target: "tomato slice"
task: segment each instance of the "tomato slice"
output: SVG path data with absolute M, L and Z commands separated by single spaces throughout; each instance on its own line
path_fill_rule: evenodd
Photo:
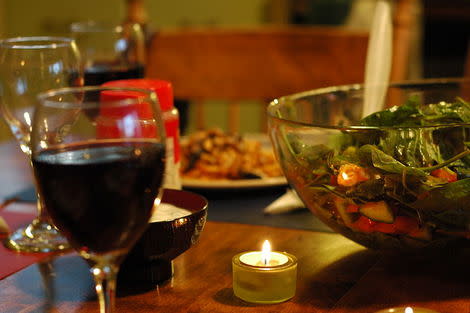
M 375 231 L 374 228 L 374 226 L 378 223 L 364 216 L 360 216 L 358 220 L 357 220 L 352 224 L 352 228 L 357 230 L 361 232 L 367 233 L 371 233 Z
M 445 168 L 441 168 L 431 171 L 431 175 L 445 180 L 448 182 L 453 182 L 457 181 L 457 174 L 448 168 L 444 167 Z
M 408 216 L 396 216 L 395 219 L 394 223 L 397 231 L 397 233 L 403 234 L 407 234 L 416 229 L 419 227 L 418 222 L 416 219 Z
M 394 223 L 390 223 L 378 222 L 378 223 L 373 226 L 375 227 L 373 227 L 375 231 L 384 233 L 395 234 L 397 231 L 396 226 Z

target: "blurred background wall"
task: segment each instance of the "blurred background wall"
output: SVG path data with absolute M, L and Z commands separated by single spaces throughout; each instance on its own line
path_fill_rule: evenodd
M 66 34 L 70 23 L 87 19 L 108 21 L 117 23 L 122 21 L 125 17 L 125 0 L 81 0 L 77 1 L 63 0 L 43 0 L 39 1 L 27 0 L 1 0 L 2 19 L 1 28 L 3 36 L 58 34 Z M 230 1 L 208 0 L 179 0 L 165 1 L 145 0 L 144 4 L 148 14 L 150 26 L 154 28 L 175 26 L 208 25 L 234 25 L 259 24 L 263 22 L 264 8 L 269 1 L 263 0 L 244 0 Z
M 67 35 L 70 23 L 85 20 L 92 20 L 107 21 L 113 23 L 121 23 L 126 17 L 126 9 L 125 0 L 81 0 L 77 1 L 63 0 L 43 0 L 39 1 L 27 0 L 0 0 L 0 37 L 47 35 Z M 163 27 L 194 26 L 205 26 L 209 25 L 222 26 L 259 25 L 265 23 L 267 7 L 272 0 L 242 0 L 230 1 L 208 0 L 179 0 L 165 1 L 145 0 L 144 4 L 148 18 L 150 31 Z M 220 123 L 223 128 L 226 121 L 220 118 L 225 116 L 223 107 L 215 103 L 210 103 L 208 110 L 211 114 L 209 118 L 212 124 Z M 247 105 L 245 115 L 249 117 L 244 123 L 248 128 L 252 123 L 251 119 L 255 120 L 259 113 L 250 111 L 253 106 Z M 11 138 L 9 131 L 3 122 L 0 122 L 0 140 Z

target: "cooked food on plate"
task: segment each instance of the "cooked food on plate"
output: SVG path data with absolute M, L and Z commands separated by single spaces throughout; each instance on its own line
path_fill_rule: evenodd
M 282 176 L 282 172 L 270 145 L 264 145 L 260 140 L 252 139 L 236 134 L 228 134 L 219 129 L 208 129 L 210 130 L 197 131 L 181 142 L 181 147 L 182 151 L 181 172 L 183 178 L 210 180 L 230 179 L 234 180 L 239 179 L 257 179 Z

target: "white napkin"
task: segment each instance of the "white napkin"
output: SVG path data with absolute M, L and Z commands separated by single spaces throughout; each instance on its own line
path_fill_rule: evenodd
M 10 229 L 8 225 L 4 219 L 0 215 L 0 234 L 6 234 L 10 232 Z
M 285 194 L 280 197 L 267 206 L 264 210 L 264 214 L 279 214 L 289 212 L 294 210 L 301 209 L 305 208 L 305 205 L 294 190 L 290 188 L 288 188 Z
M 371 26 L 370 34 L 368 46 L 365 71 L 364 94 L 364 99 L 363 116 L 366 116 L 382 109 L 387 89 L 386 87 L 390 77 L 392 58 L 392 33 L 391 0 L 378 0 L 376 6 Z

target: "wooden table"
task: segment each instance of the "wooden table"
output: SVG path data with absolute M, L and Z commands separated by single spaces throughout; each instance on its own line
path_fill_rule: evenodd
M 171 280 L 159 286 L 142 287 L 118 284 L 117 312 L 225 312 L 281 312 L 292 313 L 296 312 L 371 313 L 383 308 L 394 306 L 416 306 L 425 307 L 443 313 L 470 313 L 470 256 L 452 255 L 429 259 L 408 259 L 401 257 L 387 257 L 366 249 L 336 234 L 292 229 L 219 222 L 208 222 L 197 244 L 174 261 L 175 275 Z M 0 312 L 10 313 L 21 312 L 99 312 L 92 281 L 86 263 L 73 253 L 51 258 L 40 264 L 33 265 L 0 281 Z M 256 249 L 264 239 L 269 239 L 276 250 L 284 250 L 297 256 L 299 262 L 297 292 L 294 298 L 284 303 L 273 305 L 258 305 L 246 303 L 235 297 L 232 290 L 231 257 L 240 252 Z M 0 182 L 3 186 L 13 171 L 27 171 L 27 166 L 1 168 Z M 0 146 L 0 160 L 12 160 L 12 147 Z M 19 190 L 27 181 L 27 175 L 22 173 L 16 181 Z

